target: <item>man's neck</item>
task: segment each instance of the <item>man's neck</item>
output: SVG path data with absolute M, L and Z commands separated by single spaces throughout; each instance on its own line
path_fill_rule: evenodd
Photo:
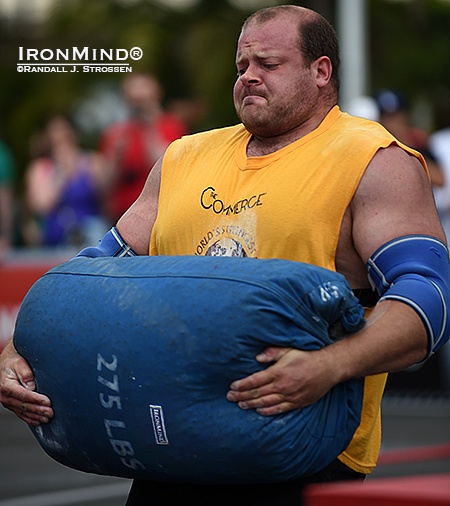
M 314 120 L 307 122 L 296 128 L 282 134 L 269 137 L 264 137 L 253 134 L 247 146 L 247 156 L 250 157 L 264 156 L 275 152 L 293 143 L 312 132 L 318 127 L 329 112 L 329 109 L 323 116 L 315 117 Z
M 298 140 L 301 136 L 292 139 L 287 139 L 286 137 L 280 138 L 264 138 L 258 137 L 253 135 L 250 140 L 247 147 L 247 157 L 254 157 L 267 155 L 273 153 Z

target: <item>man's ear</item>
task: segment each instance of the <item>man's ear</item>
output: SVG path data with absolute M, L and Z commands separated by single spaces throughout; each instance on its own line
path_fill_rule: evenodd
M 329 82 L 331 78 L 333 70 L 331 60 L 326 56 L 322 56 L 313 62 L 312 67 L 317 84 L 319 88 L 325 87 Z

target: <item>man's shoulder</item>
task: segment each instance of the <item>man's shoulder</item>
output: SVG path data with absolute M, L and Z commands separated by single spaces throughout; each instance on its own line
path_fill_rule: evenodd
M 166 160 L 183 156 L 186 162 L 188 156 L 195 158 L 200 156 L 204 157 L 217 156 L 220 151 L 234 149 L 239 145 L 245 137 L 250 135 L 243 125 L 235 125 L 226 127 L 216 128 L 192 134 L 186 135 L 172 142 L 166 151 L 164 158 Z
M 392 138 L 393 136 L 386 129 L 383 125 L 376 121 L 356 116 L 346 113 L 342 113 L 337 123 L 339 128 L 342 128 L 345 124 L 345 132 L 350 135 L 354 135 L 356 134 L 362 136 L 382 138 Z
M 186 137 L 196 138 L 203 140 L 203 139 L 216 138 L 218 139 L 223 138 L 223 139 L 232 138 L 236 136 L 240 136 L 244 134 L 248 133 L 244 126 L 240 124 L 230 126 L 213 128 L 208 130 L 202 131 L 192 134 Z

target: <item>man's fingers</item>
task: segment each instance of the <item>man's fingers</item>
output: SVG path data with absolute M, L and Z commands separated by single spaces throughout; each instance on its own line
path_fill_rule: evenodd
M 48 423 L 53 415 L 53 411 L 48 407 L 17 401 L 19 400 L 10 400 L 9 402 L 4 404 L 5 408 L 12 412 L 22 420 L 29 424 L 36 426 L 40 425 L 42 423 Z
M 268 347 L 261 353 L 256 356 L 256 360 L 260 363 L 269 363 L 277 361 L 288 352 L 289 352 L 291 348 L 272 347 Z
M 50 406 L 50 400 L 45 396 L 23 388 L 23 387 L 18 388 L 13 384 L 1 397 L 1 401 L 4 407 L 15 413 L 22 420 L 29 424 L 35 425 L 39 425 L 42 423 L 48 423 L 53 416 L 53 411 Z
M 231 387 L 228 393 L 232 399 L 228 400 L 240 401 L 258 398 L 268 394 L 272 393 L 272 390 L 270 386 L 271 385 L 267 385 L 255 388 L 244 388 L 241 383 L 235 387 Z
M 50 420 L 50 418 L 35 413 L 19 410 L 10 409 L 20 418 L 20 419 L 24 421 L 28 424 L 35 426 L 39 426 L 42 423 L 48 423 Z
M 257 409 L 272 408 L 281 404 L 283 400 L 282 396 L 278 394 L 272 394 L 261 396 L 256 396 L 253 398 L 243 401 L 238 401 L 238 406 L 242 409 Z
M 290 411 L 296 407 L 293 404 L 287 401 L 279 394 L 271 394 L 265 396 L 238 402 L 237 404 L 240 408 L 245 410 L 250 409 L 255 409 L 260 415 L 269 416 L 278 415 Z
M 22 387 L 18 387 L 16 383 L 12 383 L 8 389 L 5 386 L 4 393 L 2 396 L 2 401 L 11 405 L 15 407 L 19 407 L 23 404 L 26 403 L 30 408 L 35 406 L 40 407 L 49 407 L 51 404 L 50 399 L 44 395 L 35 392 L 31 390 L 26 389 Z
M 36 414 L 42 416 L 52 416 L 53 413 L 50 407 L 49 400 L 43 396 L 36 400 L 37 401 L 27 399 L 9 398 L 7 402 L 4 403 L 7 408 L 12 410 L 17 413 Z
M 230 387 L 230 391 L 237 391 L 242 392 L 246 390 L 255 390 L 272 384 L 275 378 L 273 370 L 271 367 L 255 373 L 249 376 L 231 383 Z M 261 363 L 267 363 L 276 362 L 285 355 L 290 352 L 292 348 L 268 347 L 256 357 L 257 361 Z M 264 396 L 264 391 L 260 393 Z
M 256 411 L 260 414 L 266 416 L 273 416 L 278 415 L 289 412 L 290 411 L 294 409 L 297 409 L 292 404 L 287 402 L 282 402 L 284 403 L 278 403 L 274 405 L 266 406 L 268 407 L 257 408 Z
M 21 384 L 23 386 L 27 389 L 31 391 L 34 391 L 36 387 L 33 377 L 27 376 L 29 375 L 23 376 L 19 374 L 18 373 L 18 377 Z
M 228 393 L 227 394 L 227 399 L 232 402 L 238 402 L 241 407 L 248 406 L 250 408 L 260 407 L 265 406 L 267 402 L 274 402 L 272 397 L 277 397 L 279 402 L 280 395 L 275 393 L 276 391 L 272 379 L 267 380 L 265 376 L 263 377 L 253 378 L 251 375 L 250 377 L 237 381 L 232 384 Z M 265 402 L 262 404 L 256 404 L 259 402 Z M 246 405 L 242 403 L 248 403 Z

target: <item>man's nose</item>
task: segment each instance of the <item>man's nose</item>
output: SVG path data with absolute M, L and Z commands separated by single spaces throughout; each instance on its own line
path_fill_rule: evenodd
M 248 85 L 257 84 L 261 82 L 261 79 L 258 72 L 257 68 L 253 65 L 249 65 L 245 70 L 239 77 L 243 85 L 248 86 Z

